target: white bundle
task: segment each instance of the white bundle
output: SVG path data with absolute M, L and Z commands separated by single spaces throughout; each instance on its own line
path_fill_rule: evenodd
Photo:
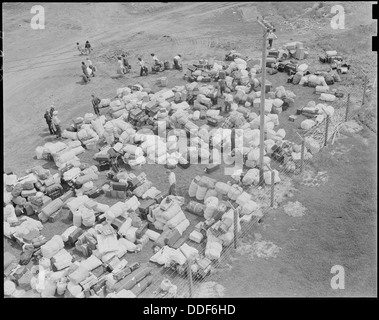
M 333 102 L 336 98 L 336 96 L 332 94 L 325 93 L 321 93 L 321 94 L 319 98 L 320 100 L 329 102 Z
M 203 186 L 198 186 L 196 192 L 196 199 L 200 201 L 204 199 L 206 193 L 208 188 Z
M 208 198 L 204 202 L 204 203 L 206 206 L 205 210 L 204 211 L 204 218 L 207 220 L 212 218 L 218 207 L 218 202 L 219 204 L 218 198 L 212 196 Z
M 195 197 L 197 192 L 198 186 L 197 181 L 196 183 L 196 178 L 192 180 L 190 186 L 189 185 L 189 189 L 188 193 L 190 197 Z
M 264 176 L 265 184 L 270 185 L 271 185 L 271 171 L 266 171 L 265 173 L 264 171 Z M 279 174 L 277 170 L 273 170 L 274 176 L 274 184 L 276 184 L 280 182 L 281 180 L 279 176 Z
M 66 139 L 77 140 L 79 139 L 77 133 L 78 132 L 73 132 L 65 130 L 63 130 L 62 135 L 61 133 L 62 138 Z M 39 158 L 42 159 L 42 157 Z
M 241 213 L 243 215 L 249 215 L 251 214 L 258 209 L 258 205 L 255 201 L 251 200 L 250 200 L 244 204 L 242 208 Z
M 316 124 L 315 121 L 314 121 L 310 119 L 306 119 L 301 122 L 301 128 L 305 130 L 309 130 L 310 129 Z
M 180 212 L 168 221 L 166 225 L 170 228 L 173 228 L 180 224 L 182 221 L 186 219 L 186 217 L 183 211 L 181 209 Z

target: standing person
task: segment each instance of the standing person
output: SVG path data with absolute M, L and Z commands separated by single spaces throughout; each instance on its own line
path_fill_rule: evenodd
M 122 57 L 118 57 L 118 62 L 120 70 L 122 74 L 126 74 L 127 72 L 122 59 L 120 58 Z
M 225 106 L 225 111 L 228 112 L 231 110 L 231 105 L 233 101 L 233 95 L 226 93 L 222 94 L 224 95 L 225 101 L 224 100 Z
M 226 88 L 226 80 L 224 79 L 219 79 L 218 82 L 219 87 L 220 91 L 220 95 L 223 96 L 224 93 Z
M 90 81 L 90 77 L 87 70 L 87 66 L 86 66 L 85 62 L 82 62 L 82 67 L 81 65 L 83 73 L 85 77 L 86 77 L 88 81 Z
M 181 62 L 181 55 L 179 54 L 175 56 L 174 59 L 174 68 L 178 70 L 181 70 L 182 69 Z
M 60 124 L 61 122 L 59 118 L 57 117 L 58 111 L 54 111 L 53 113 L 53 117 L 52 120 L 53 124 L 56 134 L 57 138 L 60 139 L 61 139 L 61 128 Z
M 175 173 L 170 170 L 165 171 L 167 172 L 169 181 L 169 195 L 173 195 L 176 196 L 176 178 Z
M 122 59 L 124 67 L 128 70 L 130 69 L 130 66 L 127 59 L 125 54 L 120 55 L 122 56 Z
M 48 110 L 47 109 L 44 115 L 44 117 L 48 126 L 50 133 L 51 134 L 55 134 L 55 132 L 53 128 L 52 122 L 52 118 Z
M 88 55 L 89 54 L 90 54 L 92 50 L 92 48 L 88 40 L 87 40 L 85 44 L 85 49 Z
M 92 71 L 92 76 L 95 77 L 95 73 L 96 69 L 92 62 L 89 58 L 86 58 L 88 65 L 88 66 Z
M 53 113 L 55 110 L 55 109 L 54 105 L 51 105 L 50 112 L 50 117 L 52 118 L 53 117 Z
M 273 32 L 274 31 L 270 30 L 267 37 L 269 44 L 269 49 L 271 49 L 272 48 L 273 40 L 278 38 L 277 37 Z M 275 29 L 274 30 L 275 32 Z
M 92 96 L 92 103 L 94 110 L 95 114 L 98 116 L 100 116 L 99 105 L 101 101 L 99 98 L 95 96 L 95 94 L 90 95 Z
M 82 48 L 79 43 L 78 41 L 76 44 L 77 45 L 77 49 L 80 53 L 80 55 L 83 55 L 84 53 Z
M 148 73 L 147 68 L 144 61 L 140 58 L 138 58 L 139 62 L 138 62 L 141 68 L 140 71 L 140 76 L 143 76 L 143 74 L 147 75 Z

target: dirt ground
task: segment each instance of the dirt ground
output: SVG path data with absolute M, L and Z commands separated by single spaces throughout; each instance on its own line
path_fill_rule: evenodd
M 236 49 L 243 54 L 259 58 L 261 54 L 261 29 L 254 19 L 259 15 L 264 15 L 276 24 L 278 40 L 274 43 L 274 47 L 290 41 L 303 41 L 310 55 L 304 62 L 316 69 L 324 67 L 318 63 L 318 54 L 333 48 L 344 54 L 352 63 L 352 71 L 340 84 L 348 88 L 361 88 L 362 73 L 376 79 L 377 56 L 371 52 L 371 37 L 377 28 L 371 17 L 371 2 L 342 2 L 345 9 L 345 30 L 333 30 L 330 26 L 330 17 L 315 18 L 303 13 L 315 3 L 248 3 L 244 2 L 196 3 L 156 3 L 44 3 L 46 22 L 45 30 L 34 30 L 30 27 L 31 3 L 3 3 L 4 75 L 4 167 L 10 167 L 17 175 L 23 175 L 27 169 L 42 163 L 34 157 L 35 148 L 53 139 L 49 134 L 43 116 L 44 111 L 55 104 L 64 128 L 69 126 L 74 118 L 92 111 L 91 94 L 95 93 L 101 98 L 113 98 L 117 88 L 141 81 L 136 57 L 140 56 L 151 65 L 150 53 L 155 52 L 161 60 L 171 60 L 178 53 L 183 54 L 184 64 L 203 58 L 223 59 L 227 50 Z M 263 240 L 270 241 L 281 248 L 275 258 L 262 259 L 256 256 L 251 260 L 237 253 L 230 255 L 232 269 L 217 272 L 210 278 L 225 287 L 224 296 L 311 296 L 376 295 L 376 182 L 376 135 L 366 128 L 364 133 L 337 141 L 333 147 L 324 151 L 313 163 L 315 172 L 326 171 L 329 177 L 326 183 L 314 188 L 297 183 L 298 191 L 289 201 L 299 201 L 307 210 L 303 217 L 291 217 L 285 214 L 281 206 L 257 228 Z M 274 87 L 282 85 L 296 93 L 295 107 L 280 114 L 280 127 L 286 129 L 288 139 L 294 138 L 302 118 L 293 123 L 286 120 L 297 108 L 316 98 L 312 89 L 286 83 L 287 76 L 282 73 L 267 77 Z M 88 39 L 95 51 L 89 56 L 99 71 L 89 84 L 82 83 L 80 63 L 87 57 L 77 55 L 76 42 L 83 44 Z M 331 268 L 335 263 L 346 267 L 346 289 L 337 292 L 330 288 Z M 192 178 L 203 171 L 203 166 L 198 165 L 186 170 L 176 169 L 179 191 L 184 195 Z M 157 91 L 155 83 L 158 77 L 168 76 L 170 87 L 184 84 L 181 72 L 171 70 L 141 79 Z M 150 164 L 142 168 L 153 183 L 163 189 L 169 187 L 165 172 Z M 123 77 L 117 76 L 117 55 L 127 51 L 133 72 Z M 69 222 L 61 221 L 53 225 L 46 224 L 44 230 L 47 236 L 62 232 Z M 340 156 L 330 155 L 329 151 L 340 146 L 347 148 Z M 4 241 L 4 249 L 19 254 L 19 249 Z M 221 181 L 228 180 L 219 171 L 211 176 Z M 91 153 L 80 156 L 82 161 L 90 161 Z M 339 2 L 332 2 L 325 5 L 326 12 L 330 12 L 330 7 Z M 254 240 L 254 234 L 244 240 L 251 245 Z M 56 170 L 49 164 L 43 164 L 47 169 Z M 370 112 L 371 118 L 376 118 L 376 113 Z

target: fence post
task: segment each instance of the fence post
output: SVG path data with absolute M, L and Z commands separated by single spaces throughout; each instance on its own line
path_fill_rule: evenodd
M 273 169 L 271 172 L 271 207 L 275 206 L 274 205 L 274 188 L 275 190 L 274 186 L 275 176 Z
M 305 140 L 302 140 L 301 151 L 301 156 L 300 171 L 302 174 L 303 170 L 304 159 L 305 145 Z
M 350 103 L 350 93 L 348 93 L 347 100 L 346 113 L 345 118 L 345 122 L 349 121 L 348 120 L 348 116 Z
M 193 287 L 192 270 L 192 259 L 189 259 L 188 262 L 188 269 L 187 271 L 189 283 L 189 293 L 191 299 L 193 296 Z
M 362 106 L 364 106 L 366 93 L 367 79 L 367 75 L 365 76 L 364 85 L 363 95 L 362 102 Z
M 238 224 L 238 213 L 236 209 L 234 209 L 234 248 L 237 249 L 237 240 L 238 242 L 237 236 L 238 226 L 237 228 Z
M 326 124 L 325 137 L 325 141 L 324 146 L 327 146 L 328 135 L 329 119 L 329 115 L 327 115 L 326 120 Z

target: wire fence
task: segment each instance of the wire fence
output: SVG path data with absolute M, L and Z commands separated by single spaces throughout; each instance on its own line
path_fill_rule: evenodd
M 220 258 L 215 261 L 211 261 L 210 266 L 211 270 L 222 269 L 224 262 L 241 247 L 241 244 L 250 241 L 256 227 L 270 211 L 280 203 L 283 199 L 277 190 L 289 185 L 295 174 L 300 176 L 310 161 L 304 158 L 304 152 L 308 148 L 304 147 L 306 138 L 312 138 L 320 144 L 320 152 L 331 143 L 334 143 L 334 137 L 339 131 L 342 124 L 355 118 L 360 110 L 365 106 L 366 86 L 362 89 L 358 88 L 351 88 L 345 92 L 343 97 L 338 99 L 331 104 L 334 108 L 334 112 L 332 116 L 326 118 L 320 125 L 313 129 L 298 135 L 292 142 L 296 144 L 302 145 L 302 156 L 295 173 L 290 173 L 282 166 L 275 166 L 275 169 L 279 171 L 281 181 L 278 185 L 273 183 L 264 187 L 252 186 L 244 189 L 253 195 L 253 200 L 258 203 L 263 216 L 251 216 L 251 221 L 246 221 L 240 217 L 238 218 L 241 228 L 231 243 L 223 248 Z M 208 275 L 200 277 L 193 266 L 193 261 L 188 261 L 186 267 L 181 269 L 179 273 L 168 266 L 163 266 L 160 273 L 160 277 L 156 277 L 154 283 L 144 291 L 141 297 L 168 297 L 159 288 L 161 281 L 166 278 L 170 280 L 173 285 L 177 286 L 177 297 L 199 297 L 197 290 L 207 279 Z M 204 257 L 206 248 L 206 240 L 203 240 L 200 244 L 190 241 L 190 245 L 197 249 L 200 257 Z M 356 106 L 352 108 L 352 100 L 355 102 Z M 234 222 L 236 226 L 237 218 L 235 214 Z

